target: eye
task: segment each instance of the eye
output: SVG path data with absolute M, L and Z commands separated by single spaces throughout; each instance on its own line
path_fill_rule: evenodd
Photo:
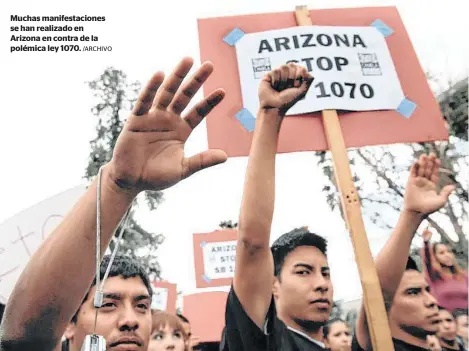
M 418 295 L 420 293 L 420 289 L 408 289 L 407 292 L 408 295 Z
M 178 331 L 175 331 L 173 335 L 177 338 L 179 339 L 182 338 L 182 333 Z
M 323 271 L 322 274 L 324 277 L 330 277 L 330 272 L 328 271 Z
M 137 307 L 145 310 L 148 310 L 148 305 L 144 303 L 141 303 L 137 305 Z
M 109 303 L 105 303 L 100 307 L 103 308 L 109 308 L 107 309 L 111 308 L 116 307 L 116 304 L 113 302 L 107 302 Z
M 308 275 L 311 273 L 307 270 L 300 270 L 302 271 L 298 271 L 294 274 L 301 275 Z
M 163 339 L 163 335 L 161 334 L 156 334 L 153 339 L 156 340 L 162 340 Z

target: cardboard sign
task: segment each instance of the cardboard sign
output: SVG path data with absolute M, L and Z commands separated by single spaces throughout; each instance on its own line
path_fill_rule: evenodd
M 176 313 L 177 288 L 175 284 L 163 281 L 152 281 L 153 288 L 153 292 L 151 308 L 153 310 L 157 310 L 166 311 L 172 313 Z
M 396 110 L 404 97 L 385 38 L 375 27 L 298 26 L 291 28 L 248 34 L 239 39 L 235 45 L 244 107 L 254 116 L 259 107 L 258 92 L 260 83 L 265 74 L 282 65 L 293 62 L 305 67 L 314 77 L 314 82 L 305 98 L 290 109 L 289 115 L 333 109 L 360 111 L 373 110 Z
M 201 342 L 219 342 L 221 339 L 222 332 L 225 325 L 225 316 L 226 304 L 228 293 L 217 291 L 215 292 L 205 292 L 188 295 L 183 297 L 183 314 L 188 318 L 191 323 L 192 331 L 193 335 L 200 337 Z
M 353 26 L 360 27 L 369 26 L 378 19 L 387 25 L 391 33 L 385 39 L 405 97 L 416 104 L 416 110 L 407 118 L 396 110 L 355 112 L 339 111 L 340 122 L 345 141 L 347 147 L 410 142 L 422 142 L 448 139 L 448 133 L 438 105 L 431 91 L 396 7 L 377 7 L 375 8 L 359 8 L 311 10 L 310 15 L 316 26 Z M 229 156 L 248 156 L 252 135 L 235 116 L 244 106 L 241 94 L 240 75 L 238 68 L 236 48 L 222 41 L 234 28 L 239 28 L 247 34 L 297 27 L 294 10 L 290 12 L 200 19 L 198 23 L 200 52 L 202 61 L 212 61 L 215 67 L 213 74 L 204 85 L 205 96 L 217 88 L 226 89 L 226 98 L 207 119 L 208 144 L 210 148 L 220 148 L 227 152 Z M 287 152 L 321 150 L 328 150 L 320 113 L 310 113 L 300 116 L 296 115 L 287 117 L 283 123 L 279 139 L 278 152 Z M 373 57 L 363 57 L 365 66 L 373 67 Z
M 211 233 L 199 234 L 194 234 L 193 238 L 194 246 L 194 258 L 196 278 L 196 288 L 227 286 L 231 285 L 232 278 L 234 277 L 237 233 L 237 230 L 219 230 Z
M 57 227 L 64 217 L 86 191 L 85 186 L 77 186 L 45 200 L 17 214 L 4 222 L 0 224 L 0 302 L 5 305 L 20 275 L 34 253 L 39 247 L 47 236 Z

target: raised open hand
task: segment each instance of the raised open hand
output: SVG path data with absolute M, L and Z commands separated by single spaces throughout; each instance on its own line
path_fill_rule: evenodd
M 225 93 L 223 89 L 217 89 L 187 112 L 182 119 L 181 114 L 193 97 L 213 71 L 213 65 L 207 62 L 202 65 L 191 78 L 182 84 L 184 79 L 192 67 L 193 62 L 192 58 L 184 58 L 177 66 L 171 75 L 165 79 L 163 72 L 156 72 L 141 93 L 130 116 L 127 121 L 117 141 L 112 158 L 109 164 L 109 174 L 112 180 L 119 186 L 137 193 L 144 190 L 161 190 L 169 187 L 200 170 L 225 162 L 228 156 L 221 150 L 208 150 L 188 158 L 184 157 L 184 145 L 192 131 L 211 111 L 218 104 L 223 100 Z
M 412 165 L 404 197 L 404 208 L 409 211 L 417 212 L 423 215 L 430 214 L 442 208 L 446 203 L 450 194 L 456 187 L 452 185 L 446 185 L 438 194 L 437 187 L 439 174 L 440 160 L 436 158 L 435 153 L 428 156 L 424 154 L 416 161 Z
M 274 108 L 278 109 L 281 115 L 285 115 L 289 108 L 291 107 L 305 96 L 313 80 L 313 78 L 304 67 L 291 63 L 290 64 L 281 66 L 265 75 L 261 82 L 259 89 L 259 93 L 260 109 L 270 109 Z

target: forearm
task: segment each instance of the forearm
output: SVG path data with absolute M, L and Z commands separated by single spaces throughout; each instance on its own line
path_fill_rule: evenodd
M 19 279 L 11 295 L 6 308 L 3 325 L 3 340 L 38 336 L 60 338 L 65 327 L 77 309 L 89 288 L 95 274 L 96 262 L 96 218 L 97 180 L 95 180 L 84 195 L 67 215 L 61 223 L 49 236 L 32 257 Z M 105 169 L 102 176 L 101 193 L 101 255 L 105 250 L 112 237 L 113 232 L 133 200 L 133 195 L 119 191 L 117 186 L 113 183 Z
M 430 242 L 426 241 L 424 241 L 424 246 L 422 256 L 423 254 L 423 262 L 428 273 L 430 277 L 433 272 L 431 264 L 431 259 Z
M 400 215 L 397 225 L 383 248 L 380 252 L 375 261 L 377 271 L 383 292 L 388 297 L 393 296 L 399 284 L 406 267 L 411 242 L 422 219 L 421 215 L 417 213 L 403 210 Z
M 257 116 L 256 125 L 249 157 L 239 221 L 239 235 L 244 239 L 268 246 L 270 232 L 274 209 L 275 193 L 275 159 L 277 150 L 278 136 L 281 120 L 276 109 L 269 110 L 261 110 Z

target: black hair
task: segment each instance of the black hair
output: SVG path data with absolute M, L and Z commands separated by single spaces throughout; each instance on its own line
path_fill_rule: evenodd
M 276 277 L 280 277 L 280 273 L 287 255 L 298 247 L 301 246 L 310 246 L 315 247 L 321 251 L 325 256 L 327 251 L 327 241 L 322 237 L 309 231 L 305 226 L 301 228 L 297 228 L 279 237 L 273 244 L 271 248 L 274 262 L 274 273 Z
M 405 270 L 414 270 L 419 272 L 418 267 L 414 259 L 409 256 L 407 262 Z
M 415 261 L 412 257 L 409 256 L 406 264 L 405 271 L 413 271 L 420 272 L 417 265 Z M 394 296 L 390 296 L 386 294 L 383 295 L 384 300 L 385 308 L 388 313 L 389 311 L 392 306 Z
M 143 266 L 139 262 L 132 258 L 127 256 L 120 255 L 116 255 L 111 267 L 108 277 L 116 277 L 118 276 L 124 278 L 124 279 L 136 277 L 140 277 L 142 281 L 147 289 L 151 298 L 153 291 L 149 278 Z M 110 260 L 110 255 L 108 255 L 103 257 L 100 268 L 100 279 L 102 280 L 105 274 L 108 265 Z M 71 322 L 76 323 L 81 306 L 88 298 L 89 294 L 89 290 L 85 296 L 80 306 L 75 314 L 72 318 Z M 96 277 L 95 277 L 90 287 L 90 289 L 96 285 Z
M 178 312 L 178 313 L 175 314 L 183 321 L 183 322 L 188 323 L 190 324 L 189 320 L 183 315 L 182 314 Z
M 454 318 L 456 319 L 461 316 L 468 316 L 468 309 L 464 309 L 458 308 L 454 310 L 453 313 L 452 312 Z
M 340 318 L 331 318 L 323 327 L 323 335 L 325 339 L 327 339 L 330 332 L 331 326 L 333 324 L 337 322 L 341 322 L 347 325 L 347 322 L 344 320 Z

